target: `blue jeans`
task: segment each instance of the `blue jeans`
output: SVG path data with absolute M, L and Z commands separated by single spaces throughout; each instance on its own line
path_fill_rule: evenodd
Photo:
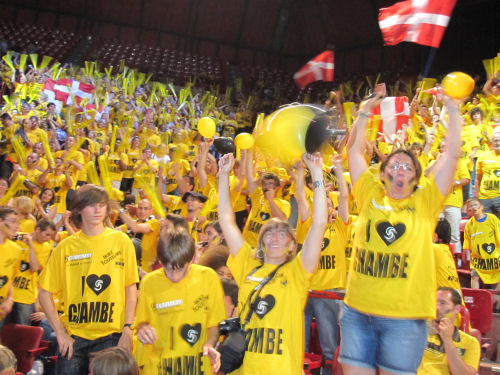
M 73 344 L 73 357 L 69 361 L 66 357 L 62 357 L 59 355 L 56 366 L 56 375 L 89 375 L 89 358 L 91 353 L 99 351 L 117 345 L 121 334 L 119 333 L 114 333 L 107 336 L 102 337 L 95 340 L 88 340 L 74 335 L 71 337 L 75 340 Z
M 307 346 L 309 342 L 310 332 L 310 326 L 313 315 L 316 319 L 316 321 L 323 359 L 323 361 L 328 360 L 332 361 L 334 357 L 334 353 L 338 344 L 338 328 L 337 324 L 340 312 L 344 302 L 340 300 L 317 298 L 308 298 L 305 310 L 305 333 L 306 351 L 308 350 Z M 324 367 L 322 374 L 326 375 L 330 375 L 330 368 Z M 337 291 L 333 289 L 328 291 Z
M 427 325 L 424 319 L 417 320 L 388 318 L 375 316 L 362 313 L 344 304 L 341 320 L 341 333 L 342 337 L 339 361 L 344 364 L 358 367 L 374 369 L 378 368 L 402 375 L 415 374 L 420 363 L 427 343 Z

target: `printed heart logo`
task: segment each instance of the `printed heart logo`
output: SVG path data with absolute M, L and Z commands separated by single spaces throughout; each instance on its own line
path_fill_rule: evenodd
M 8 281 L 8 277 L 6 276 L 1 276 L 0 279 L 0 288 L 1 288 L 5 285 L 6 285 Z
M 330 242 L 328 238 L 323 238 L 321 250 L 322 251 L 327 248 Z
M 20 271 L 23 272 L 29 269 L 29 263 L 24 261 L 21 261 L 20 267 Z
M 403 223 L 399 223 L 394 225 L 388 222 L 382 222 L 377 224 L 376 228 L 379 235 L 388 247 L 398 239 L 405 233 L 406 227 Z
M 181 335 L 184 340 L 189 344 L 192 346 L 199 340 L 201 332 L 201 325 L 200 323 L 196 323 L 196 324 L 192 326 L 188 324 L 183 325 L 181 329 Z
M 86 282 L 89 287 L 97 294 L 95 295 L 100 295 L 110 284 L 111 280 L 110 276 L 106 274 L 101 275 L 100 277 L 94 274 L 90 274 L 86 279 Z
M 261 212 L 260 215 L 261 220 L 264 221 L 268 220 L 270 218 L 270 214 L 269 213 Z
M 483 244 L 482 245 L 482 249 L 489 254 L 492 254 L 496 247 L 494 243 L 485 243 Z
M 255 312 L 260 319 L 261 319 L 270 311 L 271 311 L 275 304 L 275 299 L 273 295 L 266 295 L 264 298 L 258 297 L 254 303 L 255 308 Z
M 492 173 L 494 173 L 496 177 L 500 177 L 500 170 L 494 170 L 494 172 Z

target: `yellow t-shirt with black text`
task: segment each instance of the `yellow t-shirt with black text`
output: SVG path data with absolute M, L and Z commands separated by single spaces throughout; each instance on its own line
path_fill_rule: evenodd
M 421 363 L 417 371 L 417 375 L 434 375 L 438 374 L 447 375 L 451 374 L 449 368 L 447 356 L 441 339 L 438 334 L 432 334 L 428 336 L 428 343 L 423 355 Z M 457 329 L 456 328 L 452 338 L 453 342 L 460 357 L 467 366 L 473 367 L 476 371 L 479 369 L 479 365 L 481 354 L 481 349 L 479 343 L 476 338 Z
M 231 374 L 248 374 L 257 375 L 280 374 L 301 374 L 303 366 L 304 324 L 304 309 L 312 275 L 304 270 L 300 256 L 296 256 L 278 270 L 272 279 L 261 289 L 259 297 L 253 296 L 252 302 L 255 302 L 256 308 L 246 328 L 247 348 L 242 366 Z M 262 263 L 255 258 L 255 253 L 248 243 L 244 243 L 236 256 L 230 255 L 227 263 L 235 280 L 239 287 L 238 306 L 242 320 L 247 316 L 249 306 L 246 302 L 252 290 L 278 266 L 266 263 L 251 275 L 248 274 Z
M 0 245 L 0 252 L 2 255 L 0 259 L 0 304 L 4 301 L 8 295 L 10 285 L 13 281 L 14 277 L 18 272 L 20 265 L 22 257 L 22 251 L 18 244 L 13 241 L 6 239 L 4 243 Z
M 387 197 L 383 184 L 367 169 L 354 184 L 353 191 L 360 213 L 357 223 L 349 272 L 345 302 L 348 306 L 367 314 L 397 318 L 418 319 L 435 317 L 436 300 L 435 295 L 435 267 L 432 240 L 437 218 L 445 198 L 439 190 L 431 174 L 423 187 L 418 187 L 410 197 L 398 200 Z
M 472 217 L 468 221 L 464 229 L 464 239 L 463 248 L 471 250 L 471 260 L 470 267 L 476 271 L 483 282 L 487 284 L 494 284 L 500 282 L 500 220 L 493 214 L 486 213 L 486 217 L 484 221 L 479 221 Z
M 32 272 L 30 269 L 29 257 L 30 251 L 26 244 L 26 248 L 23 248 L 23 253 L 18 274 L 15 277 L 13 282 L 14 302 L 26 304 L 34 304 L 38 296 L 38 272 Z M 38 262 L 44 267 L 53 248 L 52 241 L 48 241 L 41 243 L 33 240 L 33 245 Z
M 225 313 L 222 286 L 216 273 L 210 268 L 192 264 L 189 268 L 187 275 L 177 283 L 170 281 L 166 276 L 163 268 L 156 270 L 145 276 L 141 282 L 140 291 L 135 320 L 135 327 L 145 322 L 149 323 L 155 330 L 157 334 L 157 339 L 153 345 L 144 345 L 138 341 L 134 354 L 139 364 L 144 366 L 141 373 L 149 375 L 170 373 L 175 374 L 211 374 L 210 360 L 202 354 L 202 347 L 208 339 L 207 329 L 216 326 L 225 319 Z
M 131 241 L 124 233 L 107 227 L 103 232 L 95 236 L 88 236 L 80 231 L 60 242 L 51 255 L 47 264 L 40 276 L 39 286 L 54 295 L 62 294 L 62 300 L 64 304 L 64 312 L 61 319 L 69 334 L 78 336 L 88 340 L 92 340 L 122 331 L 125 315 L 125 288 L 139 281 L 134 247 Z

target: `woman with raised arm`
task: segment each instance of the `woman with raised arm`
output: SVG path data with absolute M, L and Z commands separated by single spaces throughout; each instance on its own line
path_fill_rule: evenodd
M 375 176 L 369 169 L 364 157 L 365 137 L 368 119 L 373 108 L 378 105 L 385 92 L 381 91 L 373 98 L 366 101 L 353 127 L 353 133 L 348 145 L 348 157 L 354 197 L 360 213 L 356 230 L 344 308 L 341 320 L 341 342 L 340 359 L 345 374 L 368 375 L 376 374 L 377 367 L 382 375 L 395 374 L 415 374 L 427 342 L 427 332 L 426 319 L 433 319 L 436 315 L 434 258 L 432 251 L 432 235 L 445 197 L 450 189 L 460 150 L 461 121 L 458 104 L 448 97 L 444 97 L 444 104 L 448 111 L 449 125 L 446 139 L 447 149 L 422 187 L 417 185 L 421 174 L 421 166 L 411 152 L 403 149 L 396 150 L 381 164 L 379 176 Z
M 231 254 L 227 263 L 240 289 L 238 307 L 243 325 L 250 314 L 250 317 L 244 328 L 246 332 L 247 347 L 242 366 L 231 374 L 302 374 L 303 358 L 303 312 L 312 275 L 318 264 L 323 236 L 327 220 L 327 207 L 322 168 L 322 157 L 318 154 L 305 154 L 303 160 L 311 172 L 314 194 L 312 224 L 299 256 L 296 256 L 296 243 L 295 234 L 288 222 L 277 218 L 271 219 L 263 225 L 259 233 L 257 249 L 252 249 L 244 240 L 235 220 L 230 198 L 229 177 L 233 167 L 234 159 L 232 154 L 225 154 L 219 162 L 219 221 Z

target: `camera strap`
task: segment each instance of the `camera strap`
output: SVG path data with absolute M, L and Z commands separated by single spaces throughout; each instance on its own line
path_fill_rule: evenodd
M 242 329 L 244 330 L 246 325 L 250 320 L 253 313 L 255 309 L 255 302 L 258 298 L 262 289 L 275 275 L 280 268 L 289 261 L 286 261 L 278 266 L 263 279 L 261 280 L 259 284 L 254 287 L 243 307 L 242 312 L 246 305 L 250 302 L 249 310 L 246 316 L 245 320 L 242 324 Z M 260 265 L 252 270 L 246 277 L 253 275 L 257 270 L 264 265 Z M 257 294 L 252 302 L 253 295 L 257 292 Z

